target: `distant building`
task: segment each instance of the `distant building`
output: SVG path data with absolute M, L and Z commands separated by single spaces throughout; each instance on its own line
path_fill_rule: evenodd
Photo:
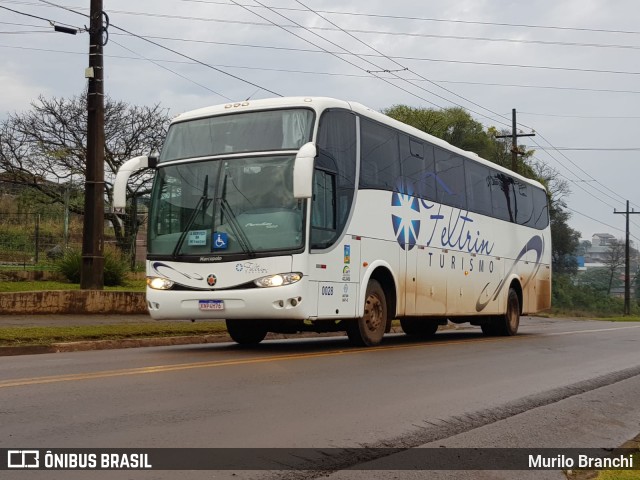
M 594 268 L 607 268 L 607 262 L 610 258 L 609 254 L 611 245 L 617 241 L 624 243 L 624 239 L 617 239 L 614 235 L 607 233 L 597 233 L 592 236 L 591 245 L 584 249 L 583 255 L 577 258 L 583 257 L 583 261 L 578 260 L 578 271 L 585 271 Z M 632 297 L 634 294 L 634 286 L 633 279 L 640 266 L 640 252 L 631 245 L 630 252 L 630 270 L 632 280 L 631 289 Z M 624 297 L 624 286 L 611 288 L 611 296 Z M 616 271 L 616 277 L 622 282 L 624 282 L 624 266 Z M 583 243 L 588 244 L 588 242 Z
M 608 233 L 597 233 L 592 236 L 591 245 L 584 253 L 584 267 L 587 268 L 599 267 L 604 266 L 609 250 L 610 245 L 617 240 L 615 236 Z

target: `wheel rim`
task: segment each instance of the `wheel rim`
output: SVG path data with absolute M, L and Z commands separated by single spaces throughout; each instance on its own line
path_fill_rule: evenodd
M 367 328 L 369 332 L 375 332 L 379 329 L 383 322 L 383 306 L 381 300 L 375 295 L 370 295 L 367 299 L 365 304 L 364 321 Z

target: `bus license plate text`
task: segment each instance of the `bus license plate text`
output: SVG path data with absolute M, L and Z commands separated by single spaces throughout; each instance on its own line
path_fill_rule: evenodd
M 200 300 L 199 303 L 199 309 L 202 310 L 224 310 L 224 304 L 223 300 Z

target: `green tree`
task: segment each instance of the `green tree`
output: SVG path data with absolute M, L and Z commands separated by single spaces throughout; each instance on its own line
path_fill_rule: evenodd
M 604 256 L 603 262 L 608 273 L 608 286 L 607 293 L 609 296 L 614 285 L 614 281 L 617 277 L 619 283 L 619 279 L 620 273 L 625 264 L 625 241 L 618 239 L 611 239 L 608 243 L 607 249 Z
M 575 284 L 582 287 L 588 287 L 601 294 L 608 295 L 610 288 L 610 273 L 608 268 L 604 267 L 600 267 L 596 268 L 590 268 L 583 272 L 578 273 L 576 277 Z M 617 282 L 613 283 L 613 287 L 618 287 L 622 284 L 617 278 Z
M 592 246 L 592 242 L 588 240 L 581 240 L 579 244 L 578 248 L 576 252 L 579 255 L 585 255 L 589 250 Z
M 439 110 L 415 108 L 404 105 L 397 105 L 384 110 L 383 113 L 406 124 L 444 140 L 464 150 L 472 151 L 485 158 L 489 158 L 495 146 L 491 143 L 491 138 L 484 130 L 483 126 L 475 120 L 463 109 L 458 107 Z
M 552 242 L 552 267 L 555 273 L 560 274 L 575 274 L 577 270 L 577 260 L 575 254 L 579 244 L 581 234 L 576 230 L 571 228 L 567 223 L 571 215 L 559 205 L 550 203 L 551 232 Z
M 83 190 L 86 168 L 86 134 L 87 116 L 86 95 L 69 98 L 46 98 L 41 96 L 31 104 L 31 109 L 21 113 L 10 114 L 0 125 L 0 172 L 4 178 L 29 188 L 38 193 L 31 200 L 52 204 L 64 204 L 65 193 L 72 192 L 68 207 L 72 213 L 83 214 Z M 105 201 L 107 209 L 113 202 L 113 180 L 119 167 L 130 158 L 159 150 L 166 133 L 170 119 L 167 111 L 158 105 L 150 106 L 137 106 L 105 97 Z M 113 226 L 118 247 L 125 252 L 130 251 L 139 226 L 135 215 L 137 200 L 150 192 L 150 173 L 140 172 L 132 176 L 127 191 L 132 201 L 127 217 L 130 221 L 124 223 L 111 211 L 105 212 L 105 217 Z

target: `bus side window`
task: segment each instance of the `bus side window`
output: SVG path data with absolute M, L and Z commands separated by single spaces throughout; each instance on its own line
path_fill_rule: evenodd
M 317 169 L 327 172 L 335 172 L 334 178 L 335 212 L 334 227 L 336 232 L 331 240 L 336 241 L 346 226 L 348 217 L 352 207 L 355 187 L 356 157 L 357 138 L 356 131 L 356 118 L 353 113 L 345 110 L 327 110 L 321 115 L 317 139 L 318 154 L 315 165 Z M 330 247 L 331 243 L 322 242 L 322 248 Z
M 491 187 L 490 184 L 491 181 L 489 168 L 473 161 L 465 160 L 468 210 L 485 215 L 492 216 L 492 211 Z
M 491 188 L 493 211 L 493 216 L 504 221 L 515 222 L 514 201 L 512 193 L 513 187 L 513 180 L 510 176 L 503 173 L 502 172 L 492 171 L 491 180 Z
M 529 225 L 533 216 L 533 200 L 530 186 L 522 182 L 516 180 L 515 186 L 516 208 L 516 220 L 519 225 Z
M 533 201 L 533 215 L 528 225 L 534 228 L 541 229 L 546 228 L 549 223 L 549 218 L 548 199 L 545 191 L 539 188 L 531 187 L 533 193 L 532 197 Z
M 334 240 L 337 233 L 336 229 L 335 194 L 335 174 L 324 170 L 316 169 L 314 173 L 314 178 L 311 219 L 311 244 L 312 248 L 327 248 Z
M 443 150 L 439 148 L 435 148 L 436 164 L 436 176 L 437 202 L 461 209 L 466 209 L 466 193 L 464 169 L 464 163 L 463 158 L 453 153 Z
M 400 176 L 400 166 L 398 144 L 398 135 L 396 131 L 390 128 L 365 119 L 361 119 L 361 160 L 360 187 L 395 191 L 397 181 Z
M 436 201 L 436 192 L 434 166 L 434 154 L 432 145 L 401 135 L 400 138 L 400 155 L 402 171 L 402 175 L 412 190 L 412 195 L 431 201 Z

